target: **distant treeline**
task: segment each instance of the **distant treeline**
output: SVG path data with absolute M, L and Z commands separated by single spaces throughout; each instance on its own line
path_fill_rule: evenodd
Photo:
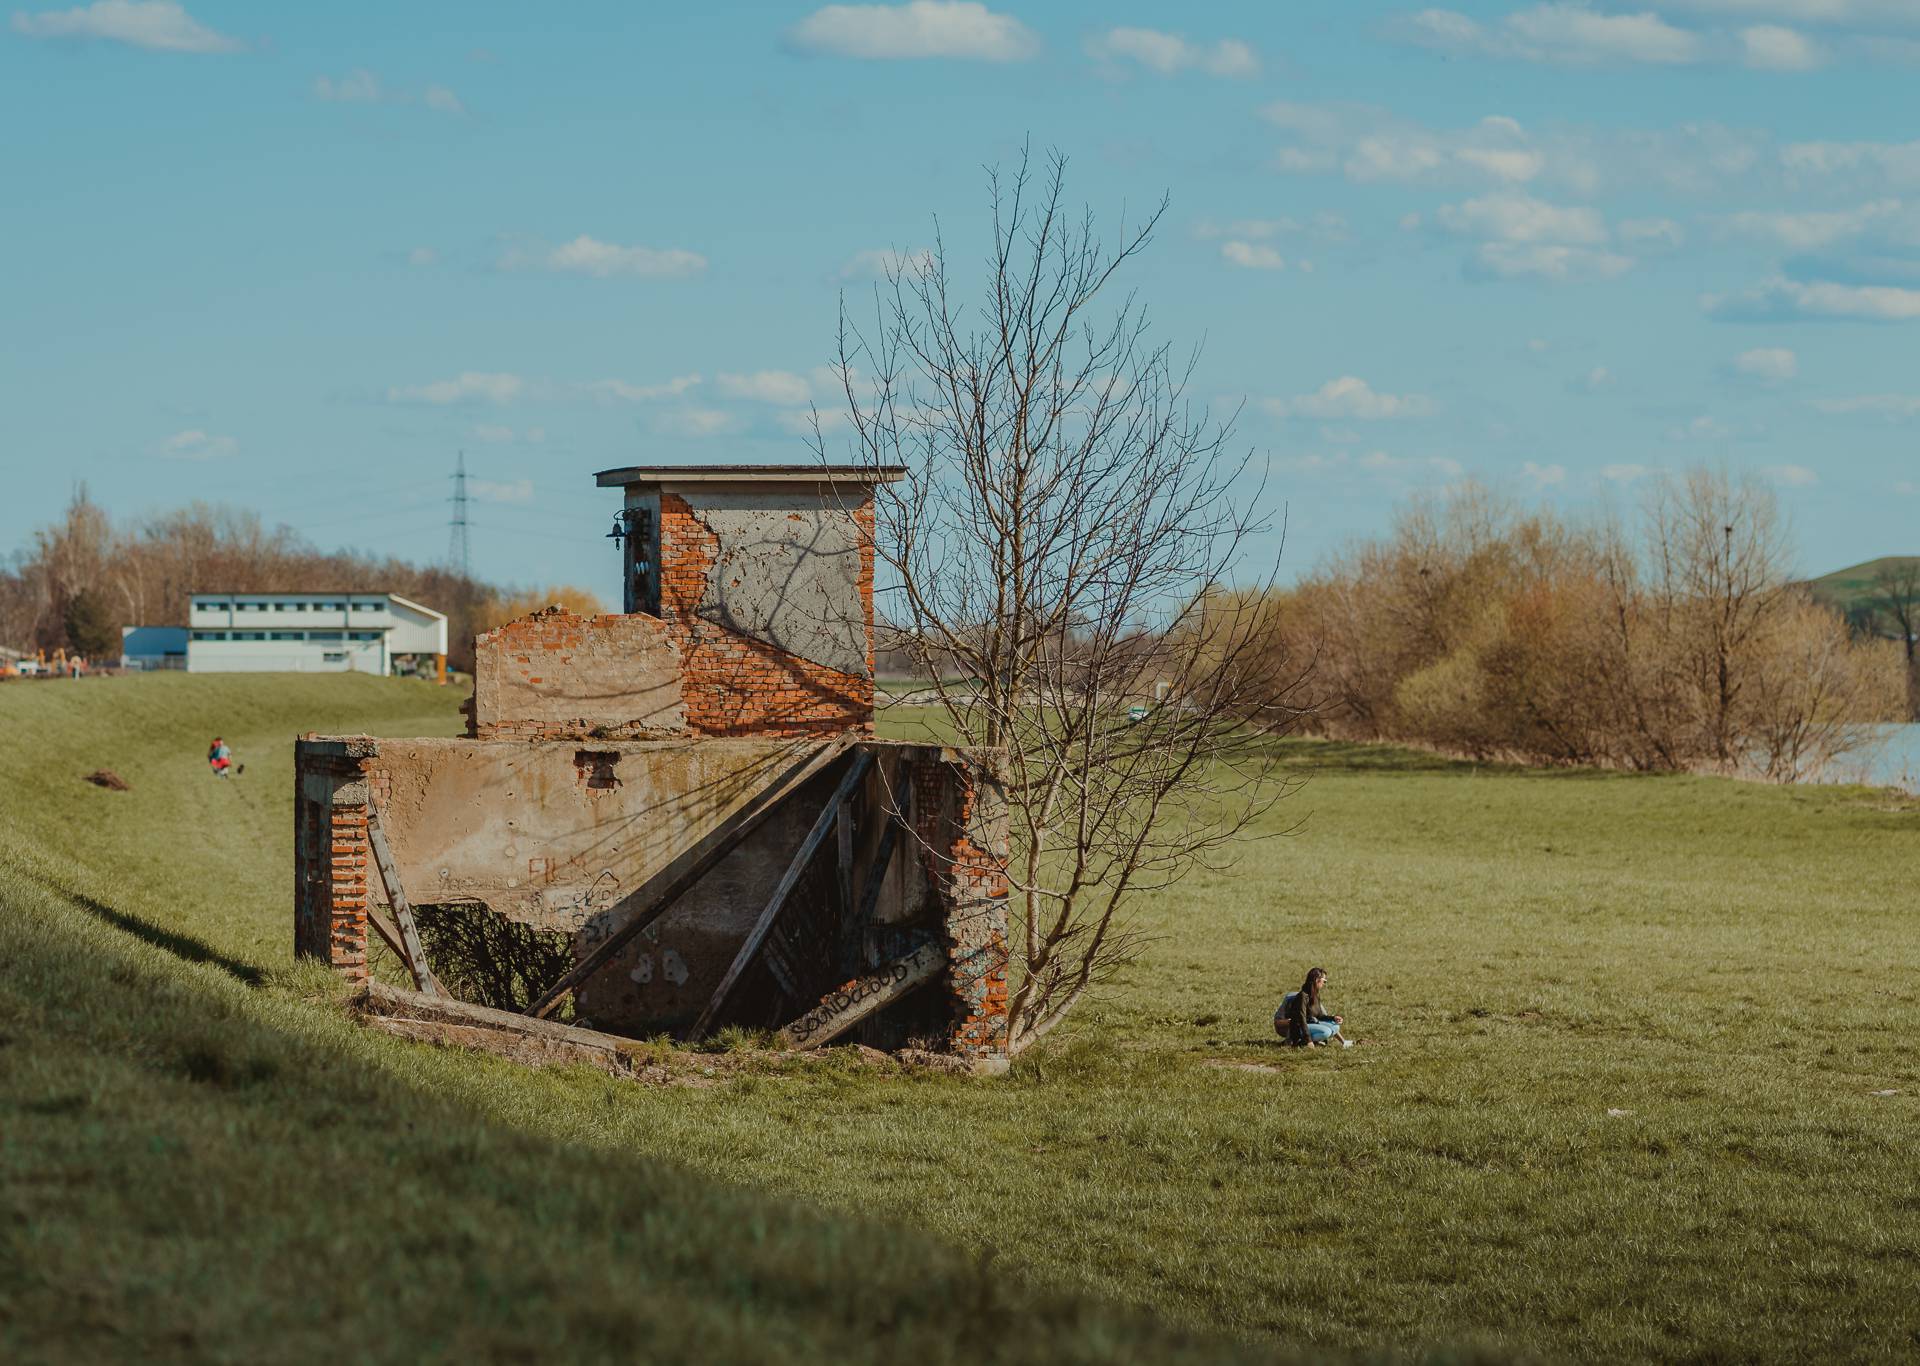
M 1764 485 L 1713 470 L 1653 481 L 1634 516 L 1580 523 L 1517 508 L 1475 487 L 1411 507 L 1385 538 L 1353 546 L 1284 594 L 1237 602 L 1237 610 L 1261 613 L 1274 668 L 1307 669 L 1308 726 L 1341 737 L 1421 742 L 1468 754 L 1651 770 L 1748 772 L 1786 781 L 1799 779 L 1868 741 L 1872 723 L 1907 719 L 1906 664 L 1901 644 L 1858 631 L 1790 580 L 1789 544 L 1772 494 Z
M 393 592 L 448 615 L 450 667 L 471 670 L 474 634 L 553 601 L 577 610 L 601 611 L 592 594 L 569 587 L 533 591 L 502 589 L 447 568 L 347 552 L 322 552 L 286 526 L 269 529 L 250 511 L 197 502 L 182 509 L 116 523 L 80 488 L 60 521 L 36 531 L 30 545 L 0 567 L 0 644 L 26 650 L 66 649 L 97 661 L 117 659 L 123 625 L 186 625 L 190 594 L 197 592 Z

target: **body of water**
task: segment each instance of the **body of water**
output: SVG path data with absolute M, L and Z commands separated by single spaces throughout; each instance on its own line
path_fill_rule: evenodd
M 1875 746 L 1844 757 L 1818 780 L 1827 782 L 1865 783 L 1876 786 L 1898 787 L 1908 792 L 1920 794 L 1920 723 L 1880 726 L 1882 735 Z

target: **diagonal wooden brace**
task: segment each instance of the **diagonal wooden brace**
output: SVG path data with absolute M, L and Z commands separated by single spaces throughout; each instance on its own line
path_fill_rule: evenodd
M 693 1026 L 690 1037 L 696 1039 L 704 1037 L 740 979 L 759 952 L 806 867 L 836 825 L 844 805 L 852 798 L 872 761 L 870 752 L 863 750 L 856 753 L 840 783 L 808 833 L 747 936 L 716 991 Z
M 948 962 L 946 950 L 937 942 L 928 942 L 902 958 L 836 988 L 811 1009 L 781 1030 L 775 1040 L 784 1047 L 803 1049 L 822 1046 L 866 1018 L 938 975 Z
M 663 870 L 665 880 L 649 880 L 624 903 L 632 908 L 628 919 L 527 1008 L 526 1014 L 542 1019 L 549 1015 L 567 995 L 609 962 L 628 942 L 671 910 L 680 897 L 764 822 L 784 799 L 846 751 L 852 741 L 840 740 L 818 748 L 779 777 L 697 845 L 684 865 Z
M 448 994 L 430 969 L 403 886 L 377 811 L 370 808 L 367 823 L 369 843 L 391 907 L 400 942 L 400 956 L 412 975 L 419 990 L 430 995 L 444 996 Z M 374 921 L 384 937 L 389 937 L 386 927 Z

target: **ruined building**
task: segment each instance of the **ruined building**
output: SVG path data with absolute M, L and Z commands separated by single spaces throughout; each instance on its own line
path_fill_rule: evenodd
M 606 470 L 597 483 L 625 493 L 614 532 L 623 557 L 624 613 L 581 618 L 550 608 L 479 637 L 467 738 L 406 739 L 305 735 L 296 746 L 296 950 L 364 982 L 370 926 L 397 946 L 420 986 L 488 1006 L 550 1017 L 621 1035 L 699 1037 L 731 1024 L 779 1029 L 794 1047 L 838 1037 L 956 1052 L 984 1068 L 1004 1062 L 1006 989 L 1005 811 L 989 764 L 968 751 L 874 739 L 872 472 L 853 468 L 698 466 Z

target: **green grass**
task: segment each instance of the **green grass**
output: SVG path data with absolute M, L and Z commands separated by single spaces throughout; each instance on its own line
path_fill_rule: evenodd
M 1881 590 L 1875 576 L 1883 570 L 1897 571 L 1912 566 L 1919 557 L 1903 556 L 1887 556 L 1837 570 L 1808 581 L 1807 586 L 1815 598 L 1844 614 L 1872 607 Z
M 1236 1350 L 1481 1351 L 1555 1358 L 1869 1359 L 1920 1352 L 1920 1054 L 1920 931 L 1913 908 L 1920 811 L 1881 792 L 1478 767 L 1387 749 L 1299 742 L 1286 754 L 1308 785 L 1273 818 L 1304 829 L 1252 845 L 1232 874 L 1198 876 L 1141 910 L 1158 937 L 1121 982 L 1002 1080 L 888 1076 L 828 1062 L 745 1072 L 703 1089 L 633 1087 L 581 1070 L 540 1072 L 364 1033 L 339 1017 L 325 975 L 290 964 L 291 734 L 301 729 L 450 734 L 458 698 L 420 684 L 182 677 L 0 686 L 0 1358 L 312 1356 L 339 1333 L 367 1356 L 1041 1359 L 1218 1357 Z M 1274 1002 L 1316 961 L 1361 1047 L 1294 1053 L 1273 1044 Z M 250 767 L 230 786 L 206 778 L 201 754 L 217 729 Z M 120 795 L 78 781 L 104 764 L 135 784 Z

